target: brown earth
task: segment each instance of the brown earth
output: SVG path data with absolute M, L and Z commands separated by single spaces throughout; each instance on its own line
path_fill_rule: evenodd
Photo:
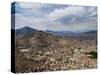
M 38 32 L 36 32 L 30 35 L 32 36 L 30 37 L 16 38 L 16 72 L 20 73 L 29 72 L 37 72 L 50 71 L 67 70 L 74 70 L 79 69 L 77 70 L 84 69 L 88 69 L 97 68 L 97 50 L 96 37 L 86 37 L 88 36 L 80 37 L 61 37 L 55 36 L 51 34 L 40 31 Z

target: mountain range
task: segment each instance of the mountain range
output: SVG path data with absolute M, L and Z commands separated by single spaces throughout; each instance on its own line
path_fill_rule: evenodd
M 95 30 L 89 31 L 87 32 L 77 33 L 69 31 L 57 31 L 45 30 L 47 31 L 43 31 L 43 32 L 52 34 L 56 36 L 94 36 L 95 35 L 96 36 L 97 35 L 97 31 Z M 29 35 L 35 32 L 38 32 L 39 30 L 26 26 L 24 27 L 23 27 L 19 29 L 17 29 L 15 30 L 16 34 L 17 37 L 21 37 Z

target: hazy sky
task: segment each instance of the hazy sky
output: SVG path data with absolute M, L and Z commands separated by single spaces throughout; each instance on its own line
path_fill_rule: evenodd
M 94 7 L 90 6 L 84 6 L 68 5 L 55 4 L 51 4 L 35 3 L 28 3 L 22 2 L 18 3 L 19 2 L 15 3 L 15 11 L 16 9 L 15 16 L 15 28 L 17 29 L 22 27 L 27 26 L 40 30 L 45 30 L 62 31 L 66 31 L 81 32 L 93 30 L 96 30 L 97 28 L 97 8 L 93 6 Z

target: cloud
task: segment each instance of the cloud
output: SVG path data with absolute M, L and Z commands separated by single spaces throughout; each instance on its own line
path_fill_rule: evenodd
M 22 3 L 16 3 L 16 8 L 15 19 L 16 29 L 19 28 L 20 28 L 24 26 L 29 26 L 36 29 L 41 30 L 49 30 L 62 31 L 64 31 L 62 30 L 67 31 L 82 32 L 96 29 L 97 27 L 97 9 L 96 7 L 88 6 L 82 6 L 66 5 L 51 4 L 35 3 L 24 3 L 20 2 Z
M 78 6 L 70 6 L 68 7 L 67 7 L 63 9 L 56 9 L 48 15 L 48 17 L 53 19 L 54 20 L 60 20 L 64 22 L 62 23 L 76 22 L 74 21 L 78 22 L 76 21 L 80 22 L 78 21 L 82 22 L 83 20 L 83 22 L 89 20 L 91 21 L 93 18 L 96 18 L 96 14 L 97 14 L 95 9 L 97 8 L 92 7 Z M 92 18 L 92 19 L 91 20 L 91 18 Z
M 26 9 L 31 9 L 29 8 L 36 9 L 40 8 L 45 4 L 37 3 L 33 3 L 35 4 L 28 2 L 30 3 L 26 2 L 20 2 L 19 5 L 21 8 Z
M 56 9 L 52 12 L 50 13 L 48 17 L 55 19 L 61 18 L 65 16 L 71 15 L 76 16 L 76 15 L 79 16 L 83 16 L 81 15 L 85 13 L 84 10 L 85 10 L 84 7 L 74 6 L 70 6 L 65 8 L 61 9 L 63 8 L 59 9 Z

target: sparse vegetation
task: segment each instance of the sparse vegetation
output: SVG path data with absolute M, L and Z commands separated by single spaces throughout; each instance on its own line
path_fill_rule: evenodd
M 52 35 L 53 34 L 46 33 L 42 31 L 37 31 L 30 35 L 30 37 L 26 38 L 28 37 L 17 38 L 16 36 L 16 72 L 40 72 L 47 71 L 64 70 L 81 69 L 83 69 L 96 68 L 97 58 L 96 41 L 96 37 L 89 37 L 85 36 L 79 37 L 60 37 Z M 25 51 L 25 50 L 29 50 L 30 51 Z M 24 48 L 24 52 L 23 50 Z
M 96 51 L 93 51 L 85 53 L 89 56 L 88 57 L 95 59 L 97 59 L 97 52 Z

